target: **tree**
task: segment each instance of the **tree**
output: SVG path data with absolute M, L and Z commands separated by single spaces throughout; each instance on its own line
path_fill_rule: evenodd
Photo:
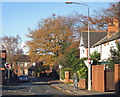
M 92 61 L 93 59 L 93 63 L 91 64 L 95 65 L 98 65 L 99 63 L 100 57 L 100 53 L 99 53 L 96 51 L 94 52 L 90 55 L 91 59 Z
M 7 63 L 8 61 L 11 65 L 13 63 L 14 59 L 13 60 L 13 55 L 17 54 L 19 52 L 19 54 L 23 52 L 22 50 L 19 51 L 20 38 L 18 35 L 15 37 L 11 36 L 7 37 L 9 36 L 4 36 L 2 39 L 2 45 L 5 47 L 7 56 Z M 21 51 L 21 52 L 20 53 L 20 51 Z
M 34 68 L 35 73 L 42 73 L 40 72 L 45 71 L 45 65 L 44 67 L 43 62 L 37 62 L 36 66 L 35 64 L 35 70 Z
M 74 47 L 71 51 L 69 51 L 65 57 L 67 63 L 66 64 L 64 67 L 67 68 L 71 68 L 75 71 L 79 68 L 76 66 L 80 63 L 79 62 L 78 56 L 74 53 L 77 51 Z
M 120 42 L 117 42 L 116 45 L 117 48 L 115 49 L 116 48 L 111 48 L 110 51 L 111 54 L 109 59 L 108 60 L 109 64 L 110 63 L 109 67 L 110 65 L 110 69 L 114 70 L 114 64 L 120 64 Z
M 113 19 L 114 17 L 118 17 L 119 21 L 120 19 L 120 9 L 119 11 L 120 1 L 119 3 L 117 2 L 113 3 L 110 3 L 109 7 L 108 8 L 104 8 L 100 10 L 96 11 L 95 9 L 92 16 L 91 14 L 89 17 L 90 29 L 91 30 L 93 31 L 96 30 L 94 31 L 99 30 L 97 31 L 103 30 L 107 30 L 108 22 L 108 21 Z M 75 16 L 73 16 L 77 19 L 79 26 L 78 24 L 76 32 L 79 34 L 78 32 L 85 31 L 87 30 L 88 26 L 88 20 L 87 22 L 88 17 L 80 14 L 75 14 Z
M 48 55 L 52 54 L 56 57 L 58 57 L 60 55 L 60 51 L 62 54 L 62 48 L 61 48 L 65 43 L 67 41 L 71 41 L 72 39 L 72 37 L 74 29 L 74 25 L 76 21 L 76 20 L 71 17 L 65 17 L 59 16 L 57 17 L 50 17 L 46 19 L 40 21 L 38 25 L 38 28 L 35 30 L 30 32 L 27 36 L 29 38 L 31 38 L 31 41 L 28 41 L 27 44 L 28 44 L 30 48 L 29 53 L 32 58 L 36 58 L 33 56 L 40 55 Z
M 95 27 L 99 30 L 107 30 L 107 25 L 108 27 L 107 23 L 108 25 L 108 21 L 113 19 L 113 17 L 118 17 L 119 21 L 120 19 L 120 15 L 118 7 L 119 6 L 117 2 L 113 3 L 110 3 L 109 7 L 107 8 L 102 9 L 98 11 L 94 11 L 94 14 L 91 19 L 92 23 L 93 26 L 94 24 L 94 28 Z

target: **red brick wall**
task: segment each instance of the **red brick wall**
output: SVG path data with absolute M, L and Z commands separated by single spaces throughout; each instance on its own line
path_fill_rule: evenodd
M 68 83 L 69 81 L 69 72 L 67 70 L 65 73 L 65 83 Z
M 103 92 L 105 91 L 105 76 L 104 69 L 104 65 L 93 65 L 92 68 L 92 90 Z
M 97 81 L 97 72 L 96 65 L 93 65 L 92 68 L 92 90 L 97 90 L 98 85 L 97 87 L 98 84 Z
M 85 89 L 86 87 L 86 83 L 85 79 L 80 79 L 78 85 L 78 87 L 82 88 L 80 89 Z
M 114 65 L 115 67 L 115 91 L 116 93 L 120 93 L 120 64 L 116 64 Z
M 73 79 L 69 79 L 70 82 L 73 82 Z

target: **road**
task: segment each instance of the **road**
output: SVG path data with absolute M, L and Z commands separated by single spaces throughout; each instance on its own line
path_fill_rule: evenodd
M 20 82 L 14 85 L 8 86 L 3 86 L 2 89 L 2 94 L 3 96 L 7 95 L 5 96 L 10 95 L 67 95 L 66 93 L 56 89 L 51 86 L 49 82 L 48 84 L 49 80 L 49 78 L 31 78 L 29 82 Z

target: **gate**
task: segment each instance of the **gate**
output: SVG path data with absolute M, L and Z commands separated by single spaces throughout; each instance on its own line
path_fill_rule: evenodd
M 105 70 L 105 91 L 114 91 L 115 89 L 115 80 L 114 71 L 112 70 Z

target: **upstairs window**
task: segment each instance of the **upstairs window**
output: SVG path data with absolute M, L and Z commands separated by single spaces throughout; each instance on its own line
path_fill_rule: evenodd
M 22 63 L 19 63 L 19 66 L 22 66 Z

